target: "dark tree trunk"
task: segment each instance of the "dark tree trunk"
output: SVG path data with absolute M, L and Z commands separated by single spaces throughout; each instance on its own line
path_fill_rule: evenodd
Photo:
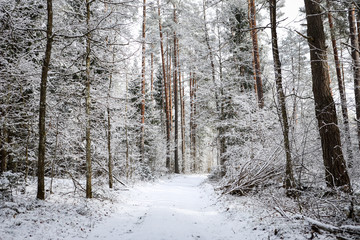
M 90 0 L 86 0 L 86 22 L 87 26 L 86 43 L 86 80 L 85 84 L 86 84 L 85 88 L 86 100 L 86 198 L 92 198 L 92 175 L 91 144 L 91 125 L 90 116 L 91 118 L 90 111 L 91 107 L 90 88 L 91 84 L 90 71 L 90 65 L 91 61 L 90 57 L 91 51 L 91 36 L 90 21 L 91 11 L 90 6 L 91 2 Z
M 344 186 L 344 190 L 350 190 L 350 181 L 347 170 L 341 147 L 340 133 L 337 124 L 337 117 L 334 103 L 331 92 L 326 51 L 325 37 L 322 19 L 322 12 L 319 4 L 320 0 L 304 0 L 305 4 L 307 23 L 307 28 L 308 42 L 310 49 L 311 65 L 312 73 L 313 91 L 315 103 L 315 110 L 321 141 L 324 165 L 325 167 L 325 179 L 328 186 L 331 187 Z
M 192 160 L 192 170 L 194 173 L 197 172 L 198 168 L 199 168 L 196 157 L 196 106 L 196 89 L 197 87 L 195 74 L 194 73 L 190 74 L 190 153 Z
M 166 167 L 169 171 L 170 169 L 170 123 L 169 102 L 169 94 L 167 84 L 167 76 L 165 64 L 165 58 L 163 42 L 163 36 L 161 20 L 160 16 L 161 16 L 160 2 L 159 0 L 157 1 L 158 7 L 159 26 L 160 42 L 161 57 L 162 63 L 163 83 L 165 94 L 165 104 L 166 124 L 166 137 L 167 141 L 166 152 Z
M 348 14 L 349 22 L 350 34 L 351 46 L 352 46 L 351 50 L 351 54 L 353 61 L 354 83 L 355 102 L 356 106 L 356 114 L 357 130 L 358 142 L 358 146 L 360 149 L 360 64 L 359 51 L 358 53 L 359 48 L 358 35 L 356 27 L 355 9 L 352 2 L 349 7 Z
M 174 45 L 174 55 L 173 53 L 174 59 L 174 79 L 173 83 L 174 87 L 174 104 L 175 110 L 174 108 L 175 114 L 175 127 L 174 132 L 175 130 L 174 137 L 174 155 L 175 169 L 175 173 L 180 173 L 179 167 L 178 148 L 178 72 L 177 51 L 177 37 L 176 32 L 175 30 L 173 35 L 174 39 L 173 38 Z M 173 18 L 175 25 L 177 24 L 176 7 L 174 3 L 173 16 Z
M 185 173 L 186 169 L 185 152 L 185 110 L 184 91 L 184 87 L 182 83 L 181 70 L 180 66 L 180 62 L 178 59 L 178 66 L 179 86 L 180 100 L 181 120 L 181 134 L 182 138 L 181 142 L 182 156 L 182 173 Z M 177 54 L 178 58 L 180 56 L 179 51 L 179 44 L 177 39 Z
M 8 140 L 8 133 L 7 128 L 5 124 L 3 124 L 3 128 L 1 129 L 0 136 L 0 158 L 1 162 L 0 169 L 0 173 L 7 171 L 7 159 L 8 153 L 6 147 Z
M 142 95 L 141 108 L 141 129 L 140 150 L 141 160 L 144 164 L 145 158 L 145 148 L 144 144 L 145 134 L 145 64 L 146 60 L 145 57 L 146 44 L 145 40 L 146 36 L 146 0 L 143 0 L 143 12 L 142 33 L 142 75 L 141 73 L 142 79 L 142 84 L 141 91 Z
M 257 34 L 256 23 L 256 15 L 255 0 L 248 0 L 249 10 L 249 19 L 251 31 L 251 35 L 253 47 L 253 58 L 254 72 L 254 76 L 256 84 L 256 89 L 258 104 L 260 108 L 263 108 L 264 104 L 263 93 L 262 81 L 261 72 L 260 61 L 259 50 Z
M 42 68 L 41 82 L 40 91 L 40 99 L 39 122 L 39 141 L 38 164 L 38 180 L 37 195 L 37 199 L 44 200 L 45 198 L 45 182 L 44 178 L 45 172 L 45 162 L 46 140 L 46 131 L 45 127 L 46 121 L 46 100 L 47 80 L 50 62 L 51 58 L 51 54 L 53 38 L 52 34 L 53 22 L 53 13 L 52 0 L 47 0 L 47 26 L 46 37 L 47 41 L 46 46 L 45 55 Z
M 349 120 L 348 113 L 346 95 L 345 86 L 344 81 L 342 77 L 341 68 L 338 51 L 337 44 L 334 27 L 332 13 L 331 15 L 330 8 L 331 6 L 329 0 L 327 0 L 328 14 L 328 19 L 331 37 L 331 39 L 333 50 L 334 58 L 336 70 L 336 74 L 338 82 L 338 86 L 340 95 L 341 103 L 341 108 L 344 126 L 345 136 L 345 140 L 348 157 L 348 162 L 349 168 L 352 164 L 353 158 L 352 148 L 352 144 L 350 134 Z
M 113 177 L 112 172 L 113 168 L 111 148 L 111 118 L 110 99 L 111 96 L 110 96 L 112 85 L 112 74 L 111 72 L 109 79 L 109 83 L 107 101 L 107 140 L 108 160 L 108 172 L 109 188 L 113 188 Z M 113 64 L 114 62 L 114 52 L 113 54 Z
M 289 126 L 286 106 L 285 97 L 282 85 L 282 72 L 280 59 L 279 54 L 277 34 L 277 19 L 276 14 L 277 8 L 276 4 L 277 0 L 269 0 L 270 8 L 271 31 L 272 39 L 272 48 L 274 63 L 274 68 L 276 84 L 278 103 L 279 101 L 279 112 L 281 112 L 281 117 L 280 121 L 282 124 L 283 135 L 284 141 L 284 146 L 286 158 L 286 166 L 285 179 L 284 183 L 286 189 L 290 189 L 295 186 L 293 173 L 292 166 L 292 162 L 290 146 L 289 135 Z

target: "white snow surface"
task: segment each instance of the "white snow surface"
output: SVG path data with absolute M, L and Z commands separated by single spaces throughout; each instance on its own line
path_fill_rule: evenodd
M 55 180 L 54 193 L 48 196 L 46 201 L 35 201 L 35 190 L 36 182 L 29 186 L 25 195 L 19 192 L 14 192 L 14 202 L 0 203 L 0 240 L 25 239 L 47 240 L 58 239 L 84 239 L 95 240 L 99 239 L 128 240 L 175 240 L 198 239 L 205 240 L 260 239 L 308 239 L 311 235 L 303 229 L 307 227 L 303 220 L 299 220 L 284 218 L 253 197 L 245 197 L 221 196 L 214 191 L 214 187 L 206 181 L 206 175 L 178 175 L 163 178 L 152 183 L 145 183 L 137 184 L 126 191 L 120 189 L 103 191 L 104 185 L 97 190 L 101 197 L 97 199 L 88 200 L 83 197 L 83 192 L 78 191 L 77 196 L 73 191 L 72 181 L 66 180 Z M 319 235 L 315 239 L 325 239 L 326 236 Z
M 242 239 L 267 239 L 268 233 L 250 228 L 248 221 L 238 222 L 240 221 L 231 220 L 214 205 L 212 187 L 201 185 L 206 176 L 192 175 L 186 176 L 177 176 L 169 180 L 137 187 L 130 192 L 132 196 L 133 201 L 125 207 L 127 213 L 116 215 L 100 224 L 93 230 L 87 239 L 114 239 L 133 240 L 137 239 L 160 240 L 174 239 L 178 240 L 193 239 L 218 240 L 239 239 L 240 235 Z M 244 219 L 251 219 L 251 213 L 244 213 Z

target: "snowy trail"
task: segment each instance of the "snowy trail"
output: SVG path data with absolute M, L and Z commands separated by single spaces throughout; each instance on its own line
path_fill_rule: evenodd
M 214 205 L 214 195 L 210 188 L 201 187 L 201 183 L 205 180 L 206 176 L 200 175 L 180 175 L 171 179 L 162 181 L 155 184 L 149 184 L 140 187 L 136 187 L 125 194 L 129 194 L 129 200 L 119 204 L 125 204 L 120 211 L 94 228 L 87 239 L 110 239 L 133 240 L 177 240 L 194 239 L 215 240 L 248 239 L 267 239 L 268 235 L 265 231 L 253 230 L 253 226 L 249 226 L 247 221 L 235 221 L 231 220 Z M 248 213 L 244 213 L 244 218 L 252 218 Z

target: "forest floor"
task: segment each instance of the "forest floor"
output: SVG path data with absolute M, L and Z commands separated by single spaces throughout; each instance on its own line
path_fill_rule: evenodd
M 257 198 L 249 197 L 222 196 L 214 191 L 214 187 L 207 179 L 206 175 L 172 175 L 150 183 L 140 183 L 131 188 L 97 192 L 98 198 L 90 200 L 86 199 L 78 193 L 74 193 L 71 180 L 56 180 L 54 186 L 54 194 L 49 194 L 46 201 L 34 200 L 36 181 L 33 187 L 29 186 L 25 194 L 17 191 L 13 193 L 15 199 L 11 202 L 0 202 L 0 240 L 23 239 L 72 239 L 155 240 L 175 240 L 198 239 L 210 240 L 253 239 L 309 239 L 314 237 L 307 223 L 300 219 L 288 218 L 281 217 L 275 210 L 268 207 Z M 315 239 L 336 239 L 324 234 L 315 236 Z

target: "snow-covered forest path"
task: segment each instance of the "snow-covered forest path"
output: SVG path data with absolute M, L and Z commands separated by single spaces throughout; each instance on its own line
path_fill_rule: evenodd
M 129 194 L 129 200 L 120 212 L 115 214 L 110 218 L 100 223 L 93 229 L 87 239 L 107 239 L 138 240 L 165 240 L 206 239 L 212 240 L 243 239 L 265 239 L 269 235 L 265 232 L 254 230 L 253 226 L 249 225 L 245 218 L 252 218 L 244 213 L 244 221 L 235 221 L 228 218 L 225 213 L 220 211 L 214 204 L 216 200 L 214 193 L 210 185 L 204 186 L 203 182 L 207 177 L 203 175 L 180 175 L 169 179 L 163 180 L 155 184 L 148 184 L 136 187 L 125 194 Z

